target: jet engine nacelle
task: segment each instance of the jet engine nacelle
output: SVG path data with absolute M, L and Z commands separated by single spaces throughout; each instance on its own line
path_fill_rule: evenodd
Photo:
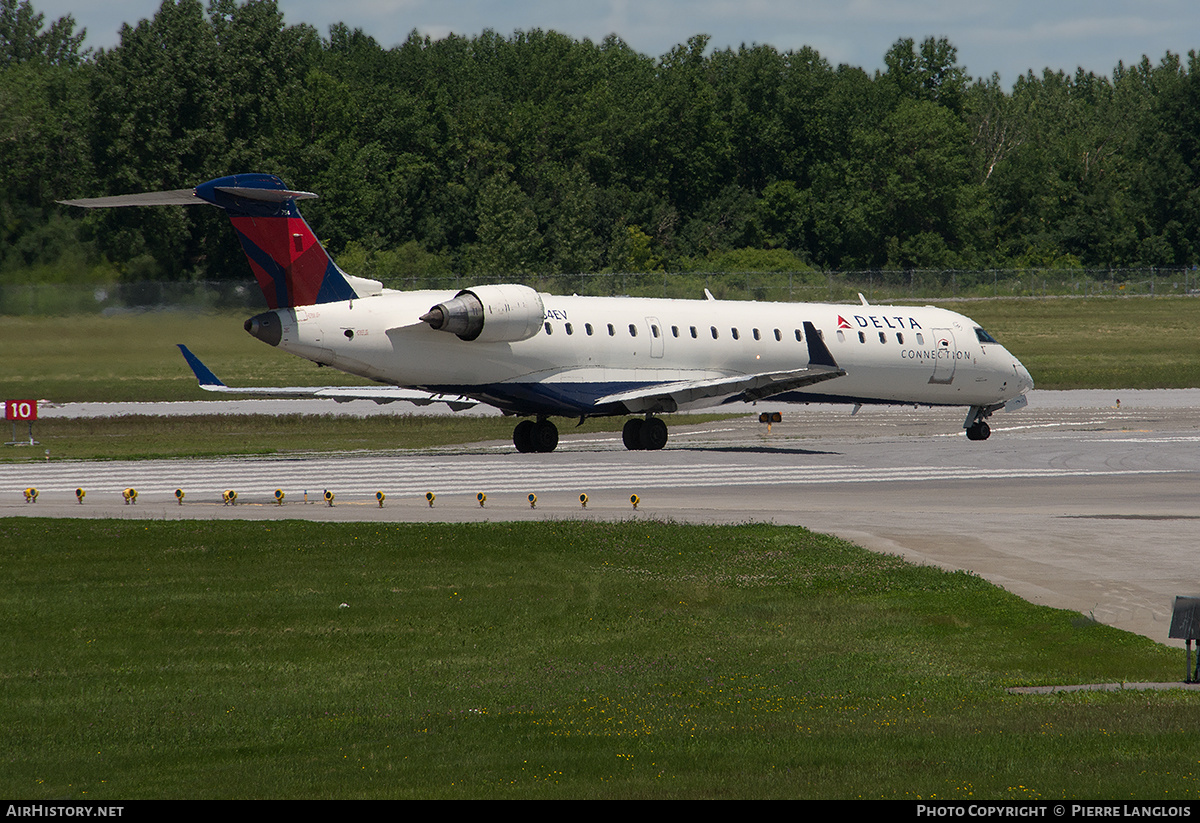
M 461 291 L 453 298 L 431 308 L 420 320 L 429 324 L 432 329 L 454 333 L 463 341 L 498 342 L 519 342 L 533 337 L 540 329 L 545 313 L 540 295 L 533 289 L 522 285 L 506 284 L 481 286 Z

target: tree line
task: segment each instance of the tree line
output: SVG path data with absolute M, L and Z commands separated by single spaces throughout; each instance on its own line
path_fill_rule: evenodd
M 346 269 L 380 278 L 447 275 L 522 277 L 576 272 L 1161 267 L 1192 266 L 1200 253 L 1200 61 L 1195 52 L 1115 67 L 1111 76 L 1031 70 L 1006 90 L 997 78 L 970 78 L 946 39 L 897 40 L 876 72 L 830 63 L 812 48 L 781 52 L 765 44 L 713 51 L 699 34 L 658 57 L 636 53 L 614 34 L 597 43 L 539 30 L 430 39 L 415 32 L 390 50 L 364 32 L 338 23 L 324 37 L 308 24 L 285 25 L 275 0 L 165 0 L 152 19 L 123 27 L 117 47 L 92 52 L 69 15 L 47 25 L 28 0 L 0 0 L 0 277 L 10 281 L 244 278 L 245 262 L 224 218 L 216 209 L 125 209 L 83 214 L 55 205 L 56 199 L 186 187 L 237 171 L 266 171 L 322 198 L 305 204 L 305 216 Z

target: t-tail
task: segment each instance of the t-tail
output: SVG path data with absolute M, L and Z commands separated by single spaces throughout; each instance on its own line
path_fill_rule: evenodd
M 348 276 L 337 267 L 299 212 L 297 200 L 316 198 L 314 193 L 288 190 L 279 176 L 264 174 L 241 174 L 211 180 L 190 189 L 64 201 L 58 202 L 88 208 L 134 206 L 210 204 L 226 210 L 270 309 L 344 301 L 378 292 L 382 286 L 378 282 Z

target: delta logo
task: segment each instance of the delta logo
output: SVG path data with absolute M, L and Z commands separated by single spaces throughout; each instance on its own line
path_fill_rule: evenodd
M 852 316 L 857 326 L 853 325 L 845 318 L 839 314 L 837 318 L 837 329 L 868 328 L 901 330 L 910 329 L 921 329 L 923 328 L 913 317 L 872 315 L 866 316 L 856 315 Z

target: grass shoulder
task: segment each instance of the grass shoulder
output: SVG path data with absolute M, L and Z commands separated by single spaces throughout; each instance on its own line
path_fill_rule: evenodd
M 0 462 L 44 461 L 46 451 L 52 459 L 123 459 L 186 458 L 231 455 L 257 455 L 364 450 L 411 450 L 494 441 L 511 442 L 514 418 L 469 416 L 388 414 L 359 417 L 344 415 L 232 415 L 210 414 L 189 416 L 157 416 L 133 415 L 81 418 L 44 418 L 35 423 L 34 435 L 40 446 L 30 449 L 11 448 L 0 452 Z M 591 418 L 573 432 L 619 432 L 626 418 Z M 696 425 L 736 416 L 715 414 L 665 416 L 668 425 Z
M 0 790 L 25 798 L 258 797 L 662 798 L 841 797 L 976 799 L 1196 797 L 1193 715 L 1200 695 L 1179 691 L 1017 696 L 1007 686 L 1176 679 L 1182 653 L 1062 611 L 1031 605 L 971 575 L 915 566 L 801 528 L 553 521 L 467 525 L 93 521 L 0 519 L 9 585 L 6 591 L 5 719 L 0 740 L 14 756 L 0 778 Z

